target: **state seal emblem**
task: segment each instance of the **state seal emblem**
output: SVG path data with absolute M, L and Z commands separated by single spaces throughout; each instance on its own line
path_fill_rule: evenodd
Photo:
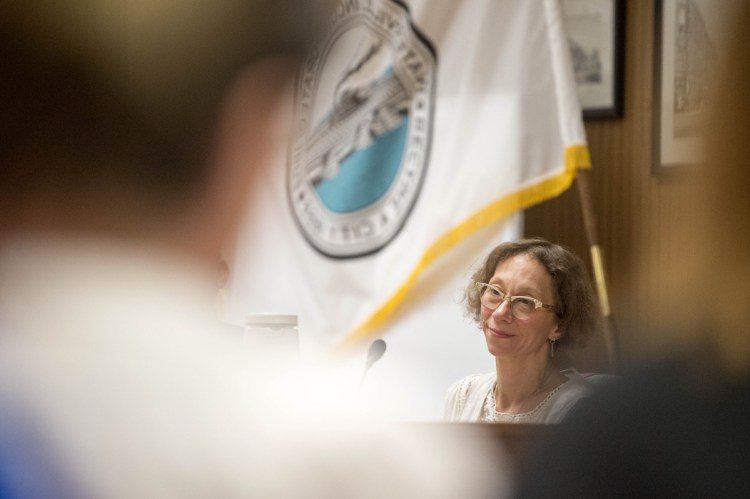
M 311 54 L 305 64 L 296 92 L 296 123 L 289 157 L 288 194 L 293 213 L 305 239 L 320 253 L 335 258 L 351 258 L 370 254 L 384 248 L 403 227 L 417 199 L 426 170 L 431 137 L 436 61 L 434 48 L 412 23 L 407 6 L 394 0 L 343 0 L 335 11 L 328 36 Z

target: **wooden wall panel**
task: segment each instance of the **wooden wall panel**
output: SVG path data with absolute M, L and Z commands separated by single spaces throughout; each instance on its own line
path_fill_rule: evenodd
M 681 201 L 679 189 L 672 179 L 652 175 L 652 120 L 653 8 L 653 1 L 630 0 L 626 7 L 624 91 L 624 117 L 620 119 L 586 122 L 586 129 L 593 166 L 591 182 L 592 199 L 598 222 L 598 234 L 603 252 L 613 314 L 618 327 L 620 344 L 625 358 L 642 343 L 644 331 L 631 330 L 628 325 L 634 305 L 634 297 L 649 285 L 642 270 L 649 259 L 668 260 L 668 245 L 663 232 L 679 218 Z M 584 232 L 577 190 L 574 186 L 559 197 L 527 210 L 525 221 L 525 235 L 541 236 L 568 246 L 589 262 L 589 251 Z M 603 343 L 599 339 L 578 356 L 583 368 L 605 369 Z M 671 269 L 663 266 L 659 271 L 666 275 Z

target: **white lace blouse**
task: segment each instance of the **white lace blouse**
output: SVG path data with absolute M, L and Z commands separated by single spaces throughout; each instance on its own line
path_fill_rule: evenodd
M 552 424 L 561 422 L 564 417 L 580 399 L 591 394 L 592 386 L 575 369 L 568 369 L 561 372 L 569 379 L 556 388 L 533 410 L 525 413 L 511 414 L 496 411 L 495 391 L 496 379 L 496 372 L 468 376 L 454 383 L 448 390 L 444 406 L 444 419 L 448 421 L 510 423 Z

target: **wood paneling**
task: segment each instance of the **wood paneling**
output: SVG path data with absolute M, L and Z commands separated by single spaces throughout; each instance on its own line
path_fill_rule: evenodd
M 603 252 L 613 314 L 618 327 L 620 344 L 627 361 L 628 352 L 637 349 L 645 332 L 623 327 L 633 310 L 635 297 L 649 285 L 642 268 L 649 259 L 668 261 L 669 246 L 664 233 L 680 217 L 681 193 L 674 179 L 654 176 L 651 172 L 652 146 L 653 1 L 630 0 L 626 8 L 624 90 L 624 117 L 620 119 L 587 122 L 586 129 L 593 166 L 590 179 L 592 199 L 598 222 L 598 235 Z M 525 235 L 541 236 L 568 246 L 589 262 L 589 252 L 584 231 L 577 190 L 573 187 L 559 197 L 527 210 L 525 222 Z M 604 369 L 606 365 L 601 340 L 596 340 L 579 356 L 580 368 Z M 657 271 L 666 274 L 671 270 L 666 266 Z

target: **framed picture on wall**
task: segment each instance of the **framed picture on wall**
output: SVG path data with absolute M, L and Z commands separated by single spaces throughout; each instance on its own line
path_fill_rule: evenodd
M 710 105 L 715 82 L 713 78 L 717 71 L 727 30 L 735 4 L 729 1 L 701 0 L 657 0 L 655 4 L 654 55 L 654 104 L 653 108 L 654 152 L 652 172 L 658 175 L 673 170 L 678 166 L 697 163 L 703 159 L 703 124 L 706 112 Z
M 579 97 L 585 120 L 598 119 L 617 118 L 622 116 L 623 96 L 624 32 L 624 0 L 560 0 L 572 59 Z

